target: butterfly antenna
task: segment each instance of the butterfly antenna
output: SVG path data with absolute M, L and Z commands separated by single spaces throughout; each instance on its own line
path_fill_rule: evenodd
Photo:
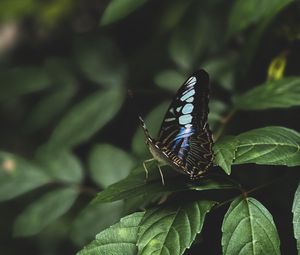
M 138 116 L 139 118 L 140 123 L 145 135 L 147 138 L 150 137 L 149 132 L 144 121 L 141 116 Z

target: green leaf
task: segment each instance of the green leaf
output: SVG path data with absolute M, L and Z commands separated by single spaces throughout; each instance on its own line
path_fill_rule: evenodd
M 41 98 L 34 107 L 27 120 L 25 125 L 29 131 L 34 132 L 39 129 L 44 127 L 62 112 L 70 102 L 76 92 L 76 88 L 77 82 L 73 76 L 68 68 L 68 63 L 60 59 L 49 59 L 46 66 L 48 72 L 51 79 L 53 86 L 44 97 Z
M 249 255 L 262 254 L 280 254 L 280 242 L 274 221 L 271 214 L 269 212 L 262 204 L 253 198 L 246 198 L 240 197 L 232 202 L 229 209 L 225 215 L 222 227 L 223 236 L 222 237 L 223 255 L 238 255 L 245 254 Z
M 242 95 L 238 99 L 236 105 L 239 109 L 248 110 L 258 110 L 274 108 L 286 108 L 294 106 L 300 106 L 300 77 L 289 77 L 274 81 L 270 81 L 262 85 L 256 87 Z
M 286 6 L 294 0 L 254 0 L 248 1 L 240 0 L 236 0 L 231 11 L 229 15 L 228 27 L 227 36 L 228 38 L 241 31 L 247 28 L 251 25 L 259 22 L 264 19 L 267 19 L 277 13 Z
M 88 38 L 84 37 L 84 39 L 78 39 L 75 43 L 74 48 L 75 62 L 84 75 L 90 80 L 107 88 L 119 86 L 123 84 L 126 72 L 124 64 L 121 58 L 119 50 L 115 44 L 111 39 L 103 37 L 94 37 Z
M 147 116 L 145 119 L 145 122 L 149 131 L 151 135 L 151 136 L 155 137 L 158 133 L 164 116 L 167 110 L 170 103 L 171 102 L 163 102 L 158 106 L 153 109 Z M 149 154 L 149 151 L 145 143 L 145 137 L 143 131 L 141 127 L 138 127 L 138 129 L 134 135 L 133 137 L 132 144 L 132 149 L 135 154 L 142 157 Z
M 173 0 L 171 5 L 166 5 L 166 8 L 163 10 L 164 12 L 161 19 L 160 23 L 160 29 L 163 30 L 169 30 L 174 28 L 177 26 L 184 16 L 188 8 L 191 6 L 192 0 L 188 0 L 184 1 L 180 0 Z
M 226 173 L 230 174 L 230 164 L 244 164 L 249 163 L 275 165 L 283 165 L 291 167 L 300 165 L 300 155 L 299 151 L 300 147 L 300 134 L 293 130 L 282 127 L 271 126 L 252 130 L 241 134 L 235 137 L 229 137 L 217 142 L 214 146 L 214 150 L 216 154 L 215 163 L 223 168 Z
M 4 152 L 0 152 L 0 201 L 8 200 L 16 197 L 25 193 L 41 186 L 53 180 L 34 164 L 22 158 L 9 153 Z
M 100 204 L 90 204 L 80 212 L 78 216 L 75 219 L 72 225 L 70 233 L 71 233 L 71 238 L 76 244 L 81 246 L 92 240 L 95 235 L 104 229 L 110 226 L 115 223 L 120 219 L 123 208 L 123 202 L 119 202 Z
M 294 236 L 297 242 L 297 246 L 298 254 L 300 253 L 300 220 L 299 222 L 300 216 L 300 185 L 298 185 L 298 187 L 295 193 L 292 210 L 293 214 L 293 220 Z
M 167 255 L 167 254 L 178 255 L 182 254 L 186 249 L 190 247 L 195 238 L 197 233 L 201 232 L 204 221 L 206 215 L 215 204 L 213 201 L 199 201 L 185 204 L 178 207 L 167 206 L 148 210 L 142 220 L 138 234 L 138 255 L 158 254 Z
M 175 70 L 165 70 L 156 75 L 154 79 L 156 84 L 160 87 L 162 88 L 170 91 L 173 92 L 177 91 L 180 86 L 182 85 L 186 78 L 177 71 Z
M 214 22 L 211 17 L 201 11 L 197 9 L 193 12 L 199 11 L 190 15 L 189 23 L 180 26 L 174 31 L 172 36 L 170 42 L 168 50 L 171 58 L 181 69 L 186 70 L 190 70 L 195 64 L 196 60 L 200 58 L 205 51 L 205 50 L 209 45 L 212 37 L 213 31 L 212 27 Z
M 124 95 L 122 90 L 118 88 L 103 91 L 99 91 L 87 97 L 83 101 L 76 105 L 65 115 L 53 132 L 48 145 L 51 148 L 57 148 L 59 149 L 71 147 L 79 144 L 89 139 L 92 135 L 98 131 L 111 120 L 118 111 L 123 103 Z
M 163 172 L 165 179 L 165 185 L 163 185 L 156 165 L 152 163 L 152 167 L 148 167 L 149 175 L 147 180 L 145 174 L 143 167 L 138 168 L 133 171 L 128 177 L 110 186 L 106 189 L 100 192 L 93 201 L 93 203 L 99 203 L 110 202 L 125 199 L 130 199 L 139 196 L 143 194 L 151 194 L 151 199 L 154 194 L 160 194 L 179 191 L 192 190 L 202 191 L 206 190 L 221 189 L 230 189 L 235 188 L 235 184 L 231 182 L 224 179 L 220 180 L 204 179 L 197 182 L 191 182 L 183 180 L 181 175 L 176 177 L 168 178 L 171 174 L 174 174 L 174 170 L 167 168 L 163 168 Z
M 37 156 L 37 160 L 47 174 L 57 180 L 69 183 L 80 183 L 83 177 L 83 171 L 81 163 L 79 159 L 69 151 L 65 150 L 58 151 L 54 152 L 50 152 L 41 150 Z
M 236 61 L 236 55 L 232 54 L 228 55 L 216 58 L 210 59 L 202 64 L 202 68 L 208 72 L 210 74 L 210 78 L 212 82 L 216 82 L 225 89 L 229 91 L 232 91 L 234 87 L 234 73 Z
M 29 117 L 27 121 L 26 126 L 29 131 L 34 132 L 39 129 L 45 126 L 63 110 L 68 104 L 74 95 L 75 93 L 75 88 L 72 86 L 65 86 L 55 90 L 55 91 L 51 92 L 40 100 L 29 115 Z
M 108 254 L 137 255 L 137 248 L 136 244 L 139 225 L 144 215 L 144 212 L 138 212 L 127 216 L 121 219 L 120 222 L 101 232 L 96 236 L 96 240 L 93 241 L 82 250 L 77 253 L 77 255 L 87 255 Z
M 117 21 L 124 18 L 141 6 L 147 1 L 145 0 L 111 0 L 108 5 L 104 12 L 104 13 L 101 19 L 101 25 L 107 25 Z
M 89 168 L 93 181 L 102 187 L 105 188 L 110 185 L 125 178 L 129 174 L 131 169 L 134 167 L 135 163 L 134 159 L 130 155 L 124 151 L 112 145 L 108 144 L 99 144 L 94 146 L 89 156 Z
M 216 143 L 213 148 L 215 156 L 214 162 L 222 168 L 223 168 L 225 172 L 229 175 L 231 172 L 231 165 L 232 165 L 235 158 L 235 154 L 238 149 L 238 140 L 233 136 L 227 136 L 221 140 Z
M 24 95 L 39 91 L 44 89 L 50 85 L 50 80 L 47 74 L 43 68 L 33 67 L 19 67 L 14 69 L 2 70 L 0 73 L 0 101 L 15 98 Z
M 78 191 L 73 188 L 60 188 L 62 189 L 55 190 L 48 193 L 32 204 L 27 207 L 18 217 L 15 222 L 14 227 L 14 234 L 17 236 L 28 236 L 36 234 L 42 230 L 48 225 L 54 221 L 69 210 L 72 205 L 77 197 Z

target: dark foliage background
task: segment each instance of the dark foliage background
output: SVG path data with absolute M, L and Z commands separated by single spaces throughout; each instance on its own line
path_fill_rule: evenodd
M 116 222 L 131 210 L 124 211 L 121 203 L 98 205 L 85 216 L 81 213 L 98 191 L 125 177 L 133 167 L 149 157 L 141 131 L 138 127 L 137 115 L 146 116 L 146 121 L 152 134 L 156 133 L 165 110 L 174 93 L 187 76 L 199 68 L 205 68 L 211 76 L 211 88 L 210 122 L 215 136 L 227 134 L 236 135 L 255 128 L 276 125 L 300 131 L 299 108 L 279 108 L 256 111 L 246 110 L 235 112 L 231 119 L 227 118 L 233 103 L 240 95 L 258 85 L 287 76 L 299 76 L 300 41 L 300 5 L 295 1 L 280 0 L 242 1 L 150 0 L 113 1 L 53 0 L 49 1 L 27 0 L 2 0 L 0 4 L 0 167 L 0 239 L 0 254 L 60 254 L 73 254 L 91 241 L 98 232 Z M 262 166 L 246 164 L 233 168 L 231 177 L 241 183 L 246 190 L 265 184 L 278 177 L 282 179 L 257 191 L 253 195 L 271 211 L 281 239 L 281 250 L 286 254 L 296 254 L 296 242 L 293 237 L 291 206 L 299 178 L 298 169 L 281 166 Z M 201 236 L 188 254 L 221 254 L 221 226 L 226 207 L 222 207 L 208 216 Z M 43 217 L 36 216 L 35 212 L 30 211 L 22 218 L 27 207 L 48 195 L 53 196 L 40 204 Z M 260 102 L 252 101 L 253 106 Z

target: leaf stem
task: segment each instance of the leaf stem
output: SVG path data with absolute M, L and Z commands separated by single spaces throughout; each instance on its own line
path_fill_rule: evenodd
M 282 180 L 282 177 L 277 177 L 279 178 L 275 178 L 266 183 L 265 183 L 247 191 L 246 191 L 241 188 L 240 189 L 240 190 L 242 194 L 245 198 L 248 197 L 249 194 L 264 188 L 271 185 L 280 180 Z M 237 196 L 230 199 L 216 205 L 215 208 L 215 209 L 227 204 L 231 202 L 240 196 Z

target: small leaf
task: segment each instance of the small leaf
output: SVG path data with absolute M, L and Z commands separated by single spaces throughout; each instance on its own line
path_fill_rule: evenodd
M 213 201 L 199 201 L 185 204 L 178 207 L 166 206 L 148 210 L 144 216 L 142 221 L 140 224 L 140 228 L 138 234 L 138 255 L 159 254 L 167 254 L 178 255 L 182 254 L 186 249 L 190 247 L 195 238 L 197 233 L 201 232 L 204 221 L 206 215 L 215 204 Z
M 266 19 L 274 15 L 274 12 L 278 12 L 294 0 L 254 0 L 248 1 L 240 0 L 236 0 L 231 11 L 229 15 L 227 37 L 230 37 L 235 34 L 247 28 L 251 25 L 259 22 L 263 19 Z
M 229 175 L 231 172 L 231 165 L 232 165 L 235 158 L 235 154 L 237 150 L 238 146 L 238 141 L 232 136 L 227 136 L 220 141 L 214 146 L 215 160 L 216 164 L 223 168 L 225 172 Z
M 163 168 L 163 173 L 165 177 L 165 185 L 163 185 L 161 180 L 159 174 L 158 170 L 155 164 L 152 164 L 152 167 L 148 167 L 149 175 L 147 180 L 145 174 L 143 167 L 137 168 L 125 179 L 113 184 L 103 191 L 100 192 L 93 201 L 93 203 L 99 203 L 110 202 L 125 199 L 130 199 L 139 196 L 143 194 L 151 194 L 150 198 L 152 198 L 154 194 L 160 194 L 179 191 L 190 190 L 195 190 L 200 191 L 218 189 L 230 189 L 235 188 L 235 184 L 224 179 L 220 180 L 205 179 L 195 182 L 189 182 L 188 180 L 184 180 L 182 174 L 176 178 L 167 178 L 172 174 L 174 174 L 174 170 L 166 168 Z
M 170 91 L 173 92 L 177 91 L 181 85 L 182 85 L 186 78 L 185 77 L 175 70 L 167 70 L 163 71 L 157 75 L 156 75 L 154 79 L 156 84 L 160 87 L 162 88 Z
M 16 98 L 16 97 L 42 90 L 50 85 L 50 80 L 47 74 L 44 69 L 36 67 L 19 67 L 14 69 L 2 70 L 0 73 L 0 101 L 8 99 Z
M 81 163 L 79 159 L 69 151 L 65 150 L 60 151 L 52 152 L 43 151 L 39 151 L 37 160 L 42 167 L 45 172 L 54 179 L 65 182 L 74 183 L 80 183 L 83 177 L 83 171 Z
M 286 108 L 294 106 L 300 106 L 300 77 L 290 77 L 278 80 L 270 81 L 262 85 L 256 87 L 242 95 L 238 99 L 236 104 L 239 109 L 248 110 L 258 110 L 274 108 Z
M 243 133 L 235 137 L 229 137 L 217 142 L 214 146 L 214 150 L 216 153 L 215 163 L 223 168 L 225 172 L 229 174 L 231 162 L 234 164 L 244 164 L 249 163 L 275 165 L 283 165 L 291 167 L 300 165 L 300 134 L 288 128 L 272 126 L 274 127 L 268 127 L 256 129 Z
M 233 201 L 223 220 L 222 230 L 223 234 L 222 237 L 223 255 L 238 255 L 245 254 L 249 255 L 264 254 L 280 254 L 280 242 L 276 228 L 272 216 L 262 204 L 253 198 L 246 198 L 240 197 Z
M 91 38 L 80 39 L 75 42 L 74 48 L 75 62 L 86 77 L 97 84 L 99 84 L 107 88 L 116 87 L 122 85 L 126 73 L 124 72 L 126 71 L 118 49 L 114 42 L 110 39 L 103 37 Z
M 123 91 L 117 88 L 104 91 L 100 91 L 89 96 L 81 102 L 73 107 L 64 117 L 60 122 L 53 132 L 48 145 L 51 148 L 57 148 L 59 149 L 71 147 L 79 144 L 87 140 L 95 133 L 111 120 L 121 107 L 124 98 Z
M 126 152 L 112 145 L 106 144 L 99 144 L 94 146 L 89 156 L 89 167 L 93 181 L 94 181 L 102 187 L 105 188 L 110 185 L 125 178 L 129 174 L 135 163 L 134 159 Z
M 37 166 L 30 162 L 22 158 L 9 153 L 4 152 L 0 152 L 0 201 L 8 200 L 16 197 L 25 193 L 41 186 L 51 181 L 52 180 L 49 176 L 45 174 L 43 170 L 38 168 Z
M 298 185 L 298 187 L 295 193 L 292 210 L 293 214 L 293 220 L 294 236 L 297 241 L 297 245 L 298 255 L 300 252 L 300 215 L 300 185 Z
M 78 191 L 72 188 L 62 188 L 48 193 L 25 209 L 25 211 L 21 213 L 16 220 L 14 226 L 14 234 L 17 236 L 28 236 L 36 234 L 42 230 L 48 225 L 54 221 L 59 217 L 68 211 L 74 202 L 78 194 Z
M 71 239 L 78 245 L 83 245 L 92 240 L 95 235 L 104 229 L 110 226 L 115 223 L 120 219 L 123 208 L 123 202 L 113 202 L 115 203 L 95 204 L 90 204 L 80 212 L 78 216 L 75 219 L 72 225 L 70 233 L 71 233 Z
M 145 0 L 111 0 L 104 12 L 104 13 L 101 19 L 101 25 L 107 25 L 111 23 L 115 22 L 127 16 L 141 6 L 147 1 Z
M 77 253 L 77 255 L 85 255 L 108 254 L 112 254 L 137 255 L 137 248 L 136 244 L 139 225 L 144 215 L 144 212 L 138 212 L 127 216 L 121 219 L 120 222 L 101 232 L 96 236 L 96 240 L 93 241 L 82 250 Z
M 145 119 L 145 122 L 150 133 L 154 138 L 158 134 L 163 118 L 167 110 L 170 103 L 171 102 L 164 102 L 162 103 L 156 107 L 149 113 Z M 136 132 L 133 137 L 132 144 L 132 149 L 135 154 L 139 156 L 143 156 L 147 155 L 147 152 L 149 155 L 149 151 L 145 143 L 145 137 L 141 127 L 139 126 Z

